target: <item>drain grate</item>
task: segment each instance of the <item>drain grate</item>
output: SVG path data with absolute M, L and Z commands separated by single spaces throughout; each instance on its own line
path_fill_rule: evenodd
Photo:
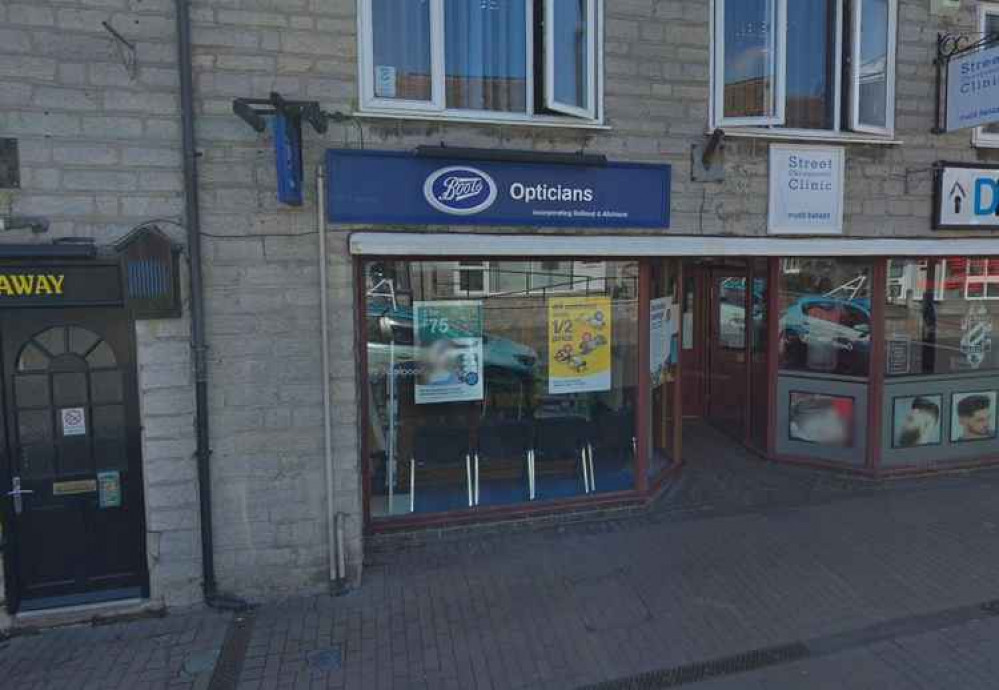
M 780 646 L 748 651 L 735 655 L 653 671 L 630 677 L 587 686 L 581 690 L 655 690 L 676 687 L 713 678 L 756 670 L 800 660 L 809 656 L 809 650 L 804 644 L 795 643 Z
M 252 635 L 255 615 L 252 610 L 237 615 L 231 623 L 214 671 L 208 686 L 208 690 L 234 690 L 237 686 L 243 663 Z

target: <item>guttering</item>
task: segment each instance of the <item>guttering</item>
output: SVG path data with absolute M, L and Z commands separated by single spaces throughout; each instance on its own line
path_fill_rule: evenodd
M 176 0 L 177 49 L 180 84 L 185 216 L 190 264 L 191 322 L 191 346 L 194 363 L 195 389 L 196 456 L 198 481 L 202 563 L 202 584 L 204 599 L 209 606 L 231 609 L 245 608 L 245 602 L 234 598 L 222 596 L 218 593 L 214 564 L 211 489 L 209 420 L 207 388 L 207 350 L 205 320 L 200 216 L 198 188 L 197 155 L 194 122 L 194 105 L 189 0 Z

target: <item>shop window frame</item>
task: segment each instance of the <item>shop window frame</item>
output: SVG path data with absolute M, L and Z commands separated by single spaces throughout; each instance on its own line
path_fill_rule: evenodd
M 359 116 L 384 117 L 400 119 L 446 120 L 483 123 L 510 123 L 585 128 L 604 128 L 604 47 L 605 19 L 604 0 L 587 0 L 587 103 L 582 108 L 558 101 L 555 91 L 554 8 L 558 0 L 522 0 L 526 5 L 526 107 L 523 113 L 448 107 L 446 102 L 445 25 L 444 0 L 424 0 L 430 3 L 430 23 L 431 93 L 428 101 L 382 98 L 375 95 L 374 58 L 374 28 L 372 14 L 372 0 L 357 0 L 358 60 L 358 76 L 360 93 Z M 544 17 L 544 21 L 538 22 L 538 14 Z
M 681 465 L 678 459 L 651 484 L 647 472 L 649 457 L 648 439 L 651 432 L 648 418 L 650 389 L 642 385 L 636 385 L 636 403 L 633 410 L 635 445 L 633 460 L 634 483 L 629 489 L 587 494 L 516 504 L 465 508 L 444 512 L 403 514 L 391 516 L 374 516 L 371 511 L 372 485 L 371 440 L 367 431 L 371 418 L 371 392 L 366 384 L 369 371 L 366 322 L 369 296 L 366 284 L 365 265 L 375 262 L 451 262 L 454 267 L 460 261 L 481 262 L 488 267 L 491 261 L 529 263 L 545 258 L 536 256 L 481 256 L 471 257 L 395 256 L 363 255 L 354 258 L 355 302 L 355 346 L 358 351 L 356 375 L 359 383 L 359 413 L 357 421 L 360 441 L 363 520 L 365 533 L 389 532 L 446 524 L 488 523 L 509 519 L 551 514 L 576 509 L 598 510 L 605 506 L 621 507 L 643 505 L 661 490 L 663 480 Z M 638 360 L 635 364 L 637 379 L 644 382 L 641 373 L 649 368 L 649 291 L 651 268 L 647 257 L 613 257 L 614 262 L 636 263 L 638 270 L 635 300 L 639 306 L 636 320 Z M 571 256 L 560 260 L 592 262 L 594 257 Z
M 837 0 L 837 25 L 835 33 L 835 54 L 839 56 L 833 91 L 834 104 L 833 127 L 829 129 L 785 128 L 787 92 L 787 63 L 795 57 L 788 54 L 787 41 L 787 3 L 797 0 L 768 0 L 776 29 L 775 39 L 772 43 L 773 107 L 772 112 L 758 116 L 726 117 L 724 112 L 725 74 L 724 18 L 726 2 L 739 2 L 739 0 L 712 0 L 710 15 L 710 50 L 709 129 L 724 128 L 729 136 L 757 136 L 767 138 L 843 141 L 857 140 L 867 143 L 895 143 L 897 33 L 898 29 L 898 0 L 888 0 L 886 82 L 885 127 L 864 124 L 860 119 L 860 71 L 854 68 L 860 61 L 863 3 L 869 0 Z

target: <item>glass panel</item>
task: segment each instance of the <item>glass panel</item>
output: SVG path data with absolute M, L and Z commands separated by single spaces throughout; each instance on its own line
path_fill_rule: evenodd
M 86 377 L 85 373 L 57 373 L 52 376 L 53 386 L 53 399 L 54 405 L 61 407 L 72 405 L 79 405 L 86 404 L 88 400 Z
M 69 330 L 69 351 L 80 356 L 86 355 L 99 339 L 96 334 L 88 330 L 77 327 L 71 327 Z
M 121 402 L 123 395 L 123 389 L 122 376 L 120 371 L 100 371 L 91 373 L 91 393 L 93 402 L 98 403 Z
M 992 346 L 999 320 L 999 276 L 992 271 L 999 261 L 976 258 L 953 257 L 933 260 L 892 260 L 888 262 L 888 283 L 886 297 L 886 373 L 890 376 L 938 375 L 999 369 L 999 348 Z
M 812 129 L 835 129 L 836 73 L 840 62 L 836 53 L 838 13 L 839 0 L 810 0 L 806 2 L 788 2 L 787 53 L 794 58 L 787 62 L 786 127 Z
M 82 436 L 60 437 L 58 444 L 58 476 L 74 475 L 83 473 L 90 474 L 95 471 L 94 464 L 90 452 L 91 440 L 89 436 Z
M 779 348 L 781 369 L 854 376 L 867 376 L 869 365 L 870 333 L 870 301 L 871 263 L 866 261 L 843 259 L 803 259 L 793 261 L 783 260 L 779 298 L 781 311 Z
M 28 343 L 22 351 L 18 363 L 18 370 L 23 371 L 31 371 L 46 370 L 49 365 L 49 356 L 33 343 Z
M 20 408 L 46 406 L 50 404 L 49 396 L 48 375 L 18 375 L 15 379 L 15 397 L 16 405 Z
M 111 405 L 107 406 L 95 406 L 92 410 L 93 435 L 98 438 L 124 439 L 125 435 L 125 416 L 124 407 L 120 405 Z
M 57 356 L 66 352 L 66 329 L 62 327 L 55 327 L 47 330 L 34 339 L 52 356 Z
M 436 512 L 634 489 L 634 418 L 637 378 L 637 263 L 607 262 L 602 293 L 552 295 L 514 287 L 524 284 L 524 262 L 488 262 L 489 275 L 505 276 L 503 288 L 478 299 L 454 294 L 454 262 L 397 262 L 390 271 L 367 264 L 368 371 L 372 513 L 376 516 Z M 406 272 L 414 291 L 411 307 L 376 293 L 375 285 L 387 272 L 397 277 Z
M 860 63 L 857 68 L 859 81 L 859 122 L 864 125 L 880 128 L 887 128 L 888 100 L 888 86 L 889 0 L 857 0 L 860 4 L 861 19 L 860 42 Z
M 588 8 L 589 0 L 555 0 L 554 5 L 554 91 L 555 101 L 561 104 L 587 110 L 591 101 L 589 67 L 590 63 L 589 46 Z
M 50 409 L 29 411 L 19 410 L 17 414 L 19 441 L 22 445 L 37 443 L 51 442 L 53 437 L 52 432 L 52 413 Z
M 98 470 L 111 469 L 119 469 L 124 470 L 128 469 L 127 455 L 125 450 L 126 446 L 121 440 L 115 439 L 95 438 L 94 443 L 96 466 Z
M 116 366 L 116 360 L 113 352 L 106 342 L 101 342 L 87 357 L 88 364 L 93 368 L 106 368 Z
M 675 460 L 673 452 L 676 423 L 675 397 L 679 350 L 678 330 L 680 319 L 679 313 L 680 309 L 677 281 L 677 264 L 675 260 L 653 261 L 651 268 L 650 344 L 651 419 L 651 450 L 648 471 L 650 477 L 654 477 L 671 466 Z
M 444 0 L 445 26 L 446 106 L 452 108 L 512 112 L 527 112 L 527 50 L 526 3 L 522 0 L 483 0 L 476 2 L 465 0 Z
M 54 473 L 54 459 L 55 455 L 54 448 L 49 442 L 38 445 L 21 446 L 21 455 L 20 471 L 22 479 L 32 479 L 50 476 Z
M 775 37 L 775 11 L 774 0 L 727 0 L 724 4 L 724 41 L 723 56 L 724 84 L 724 116 L 729 118 L 764 117 L 774 115 L 776 62 Z
M 744 350 L 746 345 L 746 284 L 747 280 L 745 276 L 724 276 L 716 279 L 717 301 L 716 325 L 719 345 L 726 349 Z
M 376 98 L 421 101 L 432 100 L 431 67 L 431 37 L 430 2 L 426 0 L 371 0 L 372 14 L 372 33 L 374 94 Z
M 529 262 L 503 262 L 502 264 L 492 263 L 490 267 L 490 282 L 491 290 L 495 293 L 505 293 L 526 292 L 529 288 L 528 280 L 530 268 Z
M 544 260 L 531 262 L 530 283 L 530 290 L 542 293 L 564 292 L 572 290 L 573 284 L 572 274 L 573 266 L 573 261 Z

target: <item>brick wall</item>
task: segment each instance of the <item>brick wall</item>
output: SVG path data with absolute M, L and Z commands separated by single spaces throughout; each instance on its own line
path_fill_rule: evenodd
M 326 110 L 350 113 L 357 108 L 355 0 L 194 0 L 193 7 L 197 111 L 205 246 L 217 562 L 221 587 L 253 598 L 325 586 L 328 563 L 322 441 L 317 244 L 314 189 L 310 183 L 302 210 L 277 205 L 271 139 L 254 132 L 231 113 L 232 98 L 279 92 L 287 98 L 317 99 Z M 0 133 L 24 138 L 25 190 L 15 202 L 18 211 L 53 217 L 53 234 L 113 237 L 140 221 L 181 212 L 171 0 L 93 0 L 10 3 L 0 6 Z M 305 128 L 308 180 L 326 147 L 364 144 L 368 148 L 409 149 L 420 144 L 603 153 L 616 160 L 667 162 L 674 165 L 672 234 L 766 234 L 767 141 L 729 139 L 726 145 L 726 179 L 716 184 L 690 181 L 690 146 L 702 140 L 707 127 L 710 47 L 707 0 L 606 0 L 606 130 L 371 120 L 333 124 L 324 137 Z M 970 147 L 970 133 L 932 136 L 935 33 L 976 26 L 971 2 L 955 19 L 929 16 L 929 0 L 901 0 L 897 96 L 898 146 L 847 144 L 847 234 L 928 236 L 930 231 L 931 164 L 938 159 L 977 161 L 996 157 Z M 139 325 L 150 507 L 151 559 L 158 560 L 162 586 L 190 593 L 196 581 L 196 499 L 188 422 L 192 416 L 186 321 Z M 349 227 L 330 229 L 330 252 L 336 509 L 348 515 L 349 559 L 354 576 L 360 572 L 362 537 L 353 275 L 346 242 Z M 99 21 L 107 18 L 139 48 L 135 81 L 118 65 Z
M 161 218 L 161 228 L 180 242 L 184 231 L 177 225 L 182 209 L 175 33 L 172 0 L 6 0 L 0 4 L 0 136 L 19 138 L 23 189 L 0 199 L 16 213 L 45 216 L 52 222 L 48 234 L 40 237 L 18 232 L 4 234 L 0 242 L 45 242 L 62 237 L 91 237 L 104 246 L 143 222 Z M 189 359 L 189 319 L 142 322 L 137 327 L 139 382 L 141 393 L 149 558 L 153 598 L 171 604 L 188 604 L 200 598 L 200 555 L 195 466 L 193 459 L 193 393 Z M 102 22 L 107 22 L 136 47 L 133 69 L 127 66 Z

